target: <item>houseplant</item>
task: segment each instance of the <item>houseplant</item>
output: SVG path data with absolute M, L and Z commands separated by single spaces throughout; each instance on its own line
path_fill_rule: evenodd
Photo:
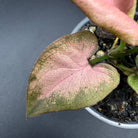
M 135 101 L 136 102 L 138 98 L 137 98 L 138 96 L 133 95 L 133 91 L 129 88 L 131 91 L 124 92 L 125 88 L 126 90 L 127 88 L 122 86 L 121 90 L 119 86 L 105 98 L 97 104 L 93 106 L 84 108 L 88 111 L 88 112 L 97 118 L 109 124 L 117 127 L 133 129 L 136 128 L 138 128 L 138 124 L 133 122 L 129 123 L 124 123 L 127 121 L 130 121 L 130 118 L 127 116 L 132 116 L 136 118 L 138 117 L 137 112 L 136 115 L 132 115 L 136 112 L 137 105 L 134 109 L 135 104 L 136 105 Z M 85 30 L 89 29 L 91 30 L 92 25 L 93 25 L 87 17 L 77 24 L 77 25 L 73 30 L 71 33 L 72 34 L 81 30 Z M 121 110 L 121 115 L 119 110 L 118 112 L 116 111 L 117 107 L 120 111 L 121 108 L 119 107 L 124 107 L 125 105 L 124 111 Z M 98 44 L 105 48 L 105 43 L 98 42 L 100 43 Z M 122 119 L 126 119 L 123 124 L 120 117 L 119 119 L 119 116 L 120 116 L 124 118 Z M 136 13 L 136 19 L 138 19 L 138 13 Z M 101 113 L 101 109 L 103 109 L 105 113 Z M 111 116 L 113 114 L 113 110 L 114 110 L 114 117 L 113 115 L 111 119 Z M 120 100 L 116 103 L 114 102 L 119 99 Z M 129 109 L 130 107 L 134 110 L 133 111 Z M 129 103 L 131 103 L 131 107 L 130 105 Z M 110 110 L 112 109 L 110 108 L 114 108 L 114 109 Z M 121 83 L 124 85 L 126 85 L 122 83 L 124 82 Z M 122 76 L 121 79 L 123 79 Z M 122 85 L 120 84 L 119 84 L 120 86 Z M 120 92 L 118 91 L 119 89 L 120 91 Z M 116 110 L 115 108 L 113 107 L 116 107 Z M 104 41 L 106 41 L 105 39 Z M 128 85 L 127 87 L 129 87 Z M 130 94 L 131 92 L 131 96 Z M 100 112 L 99 110 L 100 108 Z M 94 27 L 95 29 L 95 26 Z M 131 99 L 132 98 L 134 99 Z
M 27 90 L 27 117 L 34 116 L 48 112 L 51 112 L 63 110 L 72 110 L 86 107 L 95 104 L 100 101 L 104 98 L 114 89 L 118 86 L 120 80 L 120 76 L 116 68 L 117 67 L 124 71 L 133 71 L 133 73 L 130 73 L 130 79 L 133 80 L 138 77 L 133 76 L 137 74 L 137 69 L 129 69 L 123 65 L 120 66 L 120 59 L 127 55 L 131 53 L 136 53 L 138 50 L 137 46 L 130 49 L 125 49 L 125 42 L 134 46 L 138 45 L 138 25 L 124 13 L 130 11 L 129 14 L 132 18 L 134 16 L 135 10 L 136 1 L 127 1 L 127 10 L 122 6 L 124 1 L 122 0 L 120 4 L 118 0 L 114 0 L 113 3 L 103 3 L 103 1 L 99 0 L 94 5 L 96 6 L 91 5 L 92 1 L 83 1 L 73 0 L 88 16 L 96 24 L 102 27 L 116 35 L 124 41 L 116 48 L 111 50 L 105 55 L 99 58 L 93 60 L 89 60 L 92 54 L 93 56 L 98 48 L 98 44 L 97 39 L 95 35 L 88 31 L 81 31 L 77 33 L 70 35 L 64 36 L 54 42 L 41 54 L 36 63 L 31 73 Z M 137 84 L 129 82 L 130 86 L 137 92 Z M 107 58 L 112 65 L 105 63 L 97 63 L 103 60 Z M 106 11 L 107 7 L 112 7 L 110 11 L 111 12 L 110 16 Z M 119 14 L 121 18 L 119 22 L 115 22 L 118 20 L 114 20 Z M 101 19 L 101 15 L 100 18 L 101 10 L 106 18 Z M 96 11 L 99 6 L 103 6 L 103 9 Z M 110 26 L 112 22 L 113 25 L 117 25 L 116 27 Z M 126 21 L 127 26 L 122 23 Z M 91 4 L 88 9 L 87 4 Z M 91 8 L 94 10 L 86 10 Z

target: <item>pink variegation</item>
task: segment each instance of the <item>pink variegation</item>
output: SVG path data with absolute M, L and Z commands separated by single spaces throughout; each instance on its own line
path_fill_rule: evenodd
M 118 37 L 125 42 L 134 46 L 138 45 L 138 24 L 132 19 L 134 15 L 135 14 L 136 4 L 136 0 L 72 0 L 89 18 L 92 21 L 97 25 L 116 35 Z M 126 15 L 128 14 L 129 16 Z M 130 18 L 131 16 L 132 18 Z
M 63 110 L 72 110 L 86 107 L 94 104 L 101 100 L 111 92 L 115 88 L 116 88 L 119 82 L 119 75 L 116 69 L 110 65 L 102 63 L 96 65 L 92 68 L 88 63 L 87 58 L 94 54 L 98 48 L 97 39 L 91 32 L 87 31 L 82 31 L 72 35 L 67 35 L 62 37 L 54 42 L 41 54 L 36 63 L 32 71 L 30 76 L 29 81 L 27 92 L 27 117 L 34 116 L 48 112 L 51 112 Z

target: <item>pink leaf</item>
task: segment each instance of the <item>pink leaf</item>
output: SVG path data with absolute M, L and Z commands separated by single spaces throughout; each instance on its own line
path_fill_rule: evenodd
M 138 45 L 138 25 L 134 20 L 127 16 L 128 11 L 135 5 L 135 0 L 72 0 L 77 6 L 81 8 L 81 9 L 89 18 L 91 20 L 97 25 L 116 35 L 117 36 L 125 42 L 132 45 Z M 134 9 L 133 11 L 135 11 Z
M 96 103 L 103 98 L 108 94 L 118 85 L 119 81 L 119 75 L 115 68 L 107 64 L 102 63 L 97 65 L 92 68 L 88 63 L 87 58 L 88 58 L 95 53 L 98 47 L 97 44 L 97 39 L 91 32 L 87 31 L 82 31 L 72 35 L 67 35 L 60 38 L 54 42 L 41 54 L 36 63 L 32 71 L 30 76 L 29 81 L 27 92 L 27 117 L 34 116 L 44 113 L 57 111 L 64 110 L 72 110 L 81 108 L 92 105 Z

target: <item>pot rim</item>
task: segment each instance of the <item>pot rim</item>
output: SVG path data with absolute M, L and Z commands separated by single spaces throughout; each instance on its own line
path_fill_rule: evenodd
M 138 123 L 133 122 L 135 123 L 120 123 L 112 120 L 108 118 L 104 115 L 97 111 L 92 107 L 86 107 L 85 110 L 87 110 L 90 114 L 94 116 L 100 120 L 110 125 L 115 126 L 120 128 L 129 129 L 138 129 Z M 71 34 L 75 33 L 79 31 L 83 25 L 89 21 L 89 19 L 90 18 L 86 17 L 80 21 L 72 31 Z M 136 12 L 136 15 L 138 15 L 138 12 Z

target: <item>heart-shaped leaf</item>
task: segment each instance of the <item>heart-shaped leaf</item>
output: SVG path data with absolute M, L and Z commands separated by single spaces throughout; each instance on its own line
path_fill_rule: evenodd
M 128 84 L 131 86 L 134 91 L 138 93 L 138 75 L 134 74 L 132 74 L 128 76 Z
M 118 85 L 119 81 L 119 75 L 116 69 L 110 65 L 102 63 L 94 66 L 93 68 L 89 65 L 87 60 L 91 55 L 95 53 L 98 47 L 97 43 L 97 39 L 94 34 L 88 31 L 82 31 L 75 34 L 63 36 L 54 42 L 41 54 L 36 63 L 32 71 L 30 76 L 29 81 L 27 92 L 27 117 L 34 116 L 48 112 L 51 112 L 63 110 L 72 110 L 81 108 L 89 106 L 94 104 L 101 100 L 113 90 Z
M 77 6 L 81 8 L 81 9 L 89 18 L 92 21 L 97 25 L 101 27 L 115 35 L 125 42 L 132 45 L 138 45 L 138 24 L 132 19 L 136 9 L 136 0 L 72 0 Z M 131 16 L 132 18 L 128 17 Z M 126 15 L 128 14 L 129 16 Z

